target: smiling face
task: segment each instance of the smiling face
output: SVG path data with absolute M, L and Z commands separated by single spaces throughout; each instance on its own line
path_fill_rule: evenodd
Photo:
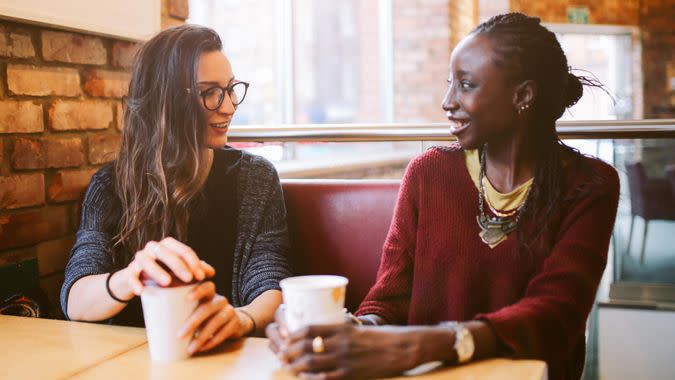
M 197 89 L 200 94 L 208 94 L 208 90 L 216 86 L 223 88 L 235 81 L 231 66 L 228 60 L 221 51 L 212 51 L 201 54 L 198 65 L 197 78 Z M 222 148 L 227 142 L 227 135 L 228 129 L 236 108 L 233 104 L 229 96 L 225 94 L 222 104 L 215 110 L 211 111 L 205 108 L 202 99 L 200 95 L 200 103 L 205 116 L 206 123 L 205 138 L 205 145 L 210 148 Z
M 486 37 L 478 35 L 471 35 L 463 40 L 455 49 L 452 54 L 448 82 L 449 86 L 442 105 L 449 120 L 454 124 L 451 131 L 457 138 L 461 146 L 465 149 L 475 149 L 492 140 L 509 138 L 515 132 L 517 123 L 517 86 L 510 78 L 506 70 L 495 64 L 493 45 L 493 41 Z

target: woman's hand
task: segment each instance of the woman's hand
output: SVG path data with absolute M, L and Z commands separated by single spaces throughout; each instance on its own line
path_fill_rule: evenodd
M 168 286 L 172 280 L 172 275 L 160 266 L 159 262 L 163 263 L 177 278 L 184 282 L 190 282 L 194 280 L 201 281 L 216 274 L 214 268 L 200 259 L 190 247 L 168 236 L 159 242 L 151 241 L 146 244 L 144 248 L 136 253 L 132 262 L 123 271 L 126 276 L 128 287 L 135 295 L 140 295 L 144 286 L 140 278 L 141 271 L 161 286 Z
M 187 350 L 192 354 L 209 350 L 215 347 L 227 339 L 240 337 L 248 333 L 253 326 L 246 315 L 237 311 L 231 306 L 226 298 L 215 293 L 215 283 L 208 281 L 197 286 L 189 295 L 190 299 L 199 300 L 200 304 L 186 321 L 178 333 L 179 337 L 193 336 Z
M 311 326 L 292 333 L 287 332 L 283 320 L 283 311 L 277 311 L 277 323 L 269 324 L 266 330 L 271 349 L 292 373 L 308 379 L 331 379 L 379 377 L 396 375 L 416 365 L 421 346 L 421 340 L 417 334 L 407 332 L 400 328 L 376 328 L 360 327 L 350 324 Z M 323 352 L 314 352 L 318 346 L 314 342 L 317 337 L 323 342 Z

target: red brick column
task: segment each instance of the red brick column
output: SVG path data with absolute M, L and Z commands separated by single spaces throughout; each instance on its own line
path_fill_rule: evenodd
M 0 21 L 0 265 L 33 257 L 37 257 L 42 286 L 58 306 L 58 292 L 62 278 L 62 271 L 73 243 L 75 231 L 79 222 L 79 203 L 93 173 L 104 163 L 114 159 L 120 140 L 122 113 L 122 97 L 127 94 L 130 76 L 128 72 L 137 46 L 133 43 L 83 34 L 59 31 L 26 24 Z

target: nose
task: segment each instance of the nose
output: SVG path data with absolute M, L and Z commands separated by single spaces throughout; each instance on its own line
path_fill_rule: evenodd
M 444 111 L 448 111 L 452 112 L 458 109 L 459 105 L 455 98 L 455 94 L 454 87 L 455 86 L 449 85 L 444 97 L 442 104 L 442 108 Z
M 220 106 L 218 107 L 217 111 L 222 114 L 230 115 L 234 113 L 236 108 L 231 99 L 230 94 L 226 93 L 222 96 L 224 96 L 223 100 Z

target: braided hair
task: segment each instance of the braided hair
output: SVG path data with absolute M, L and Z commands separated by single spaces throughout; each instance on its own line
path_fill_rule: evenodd
M 509 13 L 495 16 L 475 28 L 470 34 L 483 36 L 493 40 L 495 63 L 513 76 L 512 80 L 521 82 L 530 79 L 536 83 L 536 96 L 532 105 L 533 120 L 527 133 L 535 143 L 532 145 L 534 160 L 537 164 L 532 187 L 526 207 L 521 211 L 523 221 L 535 215 L 545 223 L 535 223 L 534 235 L 529 239 L 524 239 L 522 228 L 518 229 L 518 235 L 521 246 L 530 252 L 535 244 L 540 252 L 550 251 L 550 242 L 542 241 L 543 233 L 550 228 L 550 217 L 562 200 L 563 179 L 562 160 L 580 162 L 581 153 L 566 145 L 557 137 L 555 121 L 560 118 L 566 109 L 574 105 L 583 96 L 583 86 L 603 87 L 598 81 L 570 73 L 566 57 L 554 33 L 541 25 L 539 18 L 527 16 L 521 13 Z

